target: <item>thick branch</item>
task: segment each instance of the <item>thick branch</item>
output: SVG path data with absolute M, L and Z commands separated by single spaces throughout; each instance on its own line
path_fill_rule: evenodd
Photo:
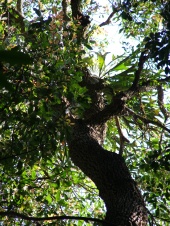
M 139 86 L 138 83 L 139 83 L 140 75 L 143 69 L 144 64 L 148 57 L 148 56 L 145 55 L 145 52 L 143 52 L 140 57 L 138 65 L 138 68 L 135 74 L 135 78 L 131 88 L 124 92 L 121 92 L 114 96 L 111 103 L 110 104 L 106 106 L 100 111 L 93 115 L 90 119 L 84 121 L 88 124 L 94 124 L 92 125 L 104 123 L 114 116 L 118 116 L 119 115 L 123 112 L 124 108 L 124 104 L 133 97 L 136 93 L 140 92 L 144 92 L 154 88 L 151 84 L 151 81 L 143 84 Z M 107 86 L 103 84 L 102 80 L 96 84 L 90 84 L 95 90 L 99 89 L 99 90 Z M 87 81 L 83 81 L 83 83 L 82 85 L 86 86 Z M 88 84 L 87 84 L 88 86 L 90 85 Z
M 151 90 L 156 89 L 158 83 L 162 84 L 166 82 L 170 81 L 170 77 L 168 77 L 164 79 L 159 79 L 155 82 L 154 80 L 154 82 L 150 80 L 146 82 L 143 82 L 142 85 L 137 85 L 138 81 L 137 80 L 138 77 L 141 72 L 141 65 L 140 70 L 138 69 L 136 73 L 136 79 L 134 82 L 134 87 L 132 84 L 132 86 L 129 90 L 122 92 L 119 93 L 113 97 L 112 102 L 108 105 L 102 110 L 98 112 L 85 122 L 89 123 L 93 122 L 93 124 L 99 124 L 103 122 L 104 123 L 108 120 L 112 118 L 113 116 L 117 116 L 123 113 L 124 111 L 124 107 L 125 103 L 138 93 L 143 92 L 147 92 Z M 107 87 L 107 85 L 104 85 L 101 80 L 98 84 L 92 85 L 91 85 L 94 89 L 98 89 L 99 90 Z M 169 113 L 167 113 L 168 115 L 169 118 Z
M 78 17 L 80 9 L 80 6 L 81 0 L 71 0 L 71 7 L 72 13 L 72 17 L 78 19 L 77 17 Z
M 105 108 L 94 115 L 89 119 L 88 119 L 84 121 L 88 124 L 93 124 L 93 125 L 97 124 L 101 124 L 107 122 L 108 120 L 114 116 L 118 116 L 119 115 L 123 112 L 124 108 L 125 100 L 126 102 L 127 98 L 125 94 L 124 93 L 120 93 L 115 96 L 114 96 L 112 101 L 111 104 L 107 105 Z

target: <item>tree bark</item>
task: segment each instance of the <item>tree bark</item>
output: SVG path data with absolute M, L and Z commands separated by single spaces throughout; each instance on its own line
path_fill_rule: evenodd
M 97 127 L 94 128 L 92 125 L 87 125 L 82 121 L 78 120 L 75 124 L 73 130 L 71 139 L 68 142 L 70 153 L 71 158 L 75 165 L 79 167 L 96 185 L 99 191 L 99 194 L 105 203 L 107 211 L 105 220 L 107 223 L 103 225 L 108 225 L 108 223 L 114 226 L 126 226 L 130 225 L 139 226 L 145 226 L 147 223 L 147 210 L 140 192 L 135 181 L 133 180 L 122 156 L 113 152 L 110 152 L 102 148 L 96 140 L 99 134 L 96 131 Z M 100 131 L 102 125 L 98 125 Z
M 110 224 L 114 226 L 145 226 L 148 220 L 146 207 L 142 195 L 138 188 L 136 183 L 132 178 L 124 160 L 121 155 L 103 149 L 102 144 L 104 140 L 105 132 L 105 123 L 113 116 L 121 115 L 124 111 L 125 102 L 133 96 L 138 86 L 138 83 L 140 76 L 146 57 L 144 53 L 142 53 L 140 58 L 133 85 L 126 93 L 121 92 L 114 96 L 111 103 L 104 107 L 104 98 L 102 92 L 102 86 L 103 84 L 100 78 L 94 83 L 92 82 L 92 78 L 86 69 L 82 71 L 84 75 L 81 85 L 86 87 L 88 91 L 87 93 L 91 98 L 91 106 L 89 109 L 85 110 L 83 120 L 76 120 L 69 140 L 68 138 L 68 144 L 71 158 L 75 165 L 79 167 L 96 185 L 99 191 L 99 194 L 105 203 L 107 209 L 104 226 Z M 85 28 L 89 22 L 89 18 L 80 13 L 81 0 L 71 0 L 72 15 L 73 19 L 79 19 L 83 28 L 81 34 L 81 36 Z M 82 19 L 87 19 L 88 23 L 83 26 Z
M 113 152 L 109 152 L 102 147 L 105 135 L 105 124 L 110 116 L 121 114 L 124 108 L 124 102 L 121 94 L 116 96 L 111 105 L 109 106 L 115 109 L 111 109 L 111 113 L 108 113 L 108 106 L 104 107 L 104 99 L 102 95 L 102 91 L 91 84 L 91 77 L 87 73 L 83 80 L 82 86 L 86 86 L 88 90 L 88 94 L 91 98 L 91 107 L 84 112 L 84 120 L 75 120 L 70 139 L 68 139 L 68 144 L 71 158 L 75 165 L 79 167 L 96 185 L 99 191 L 99 195 L 104 201 L 107 210 L 105 220 L 107 223 L 103 224 L 104 226 L 108 225 L 119 226 L 145 226 L 147 223 L 147 210 L 142 196 L 138 188 L 136 183 L 132 178 L 124 160 L 122 156 Z M 102 114 L 107 116 L 101 119 Z M 102 84 L 98 86 L 102 88 Z

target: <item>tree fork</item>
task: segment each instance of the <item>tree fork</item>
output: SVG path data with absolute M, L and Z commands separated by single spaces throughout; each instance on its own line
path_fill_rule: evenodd
M 139 226 L 145 226 L 147 223 L 147 210 L 142 196 L 138 188 L 136 183 L 132 178 L 128 169 L 122 156 L 113 152 L 109 152 L 102 147 L 105 135 L 105 123 L 112 115 L 121 115 L 125 105 L 124 95 L 122 94 L 117 95 L 110 106 L 104 106 L 104 100 L 99 90 L 92 89 L 89 83 L 90 76 L 89 76 L 86 87 L 88 88 L 92 103 L 90 107 L 84 114 L 84 120 L 75 120 L 70 139 L 68 139 L 68 144 L 71 158 L 75 165 L 79 167 L 96 185 L 99 191 L 99 195 L 104 201 L 107 210 L 105 220 L 108 223 L 103 223 L 103 226 L 110 224 L 114 226 L 126 226 L 130 225 Z M 100 117 L 105 114 L 106 117 Z M 108 112 L 110 108 L 110 114 Z

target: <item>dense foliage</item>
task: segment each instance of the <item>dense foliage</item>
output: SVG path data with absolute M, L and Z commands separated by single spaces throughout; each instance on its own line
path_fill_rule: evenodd
M 105 207 L 103 201 L 99 198 L 97 189 L 93 182 L 82 173 L 70 160 L 67 142 L 72 124 L 72 118 L 81 119 L 93 103 L 86 86 L 82 85 L 87 72 L 91 75 L 92 82 L 101 86 L 106 107 L 110 105 L 113 97 L 121 93 L 132 92 L 126 102 L 124 114 L 112 117 L 107 123 L 107 129 L 104 147 L 113 152 L 122 153 L 133 177 L 137 182 L 141 190 L 149 212 L 149 225 L 169 225 L 170 219 L 170 134 L 169 118 L 170 114 L 170 101 L 169 97 L 170 79 L 170 61 L 169 57 L 170 45 L 170 2 L 165 0 L 149 1 L 108 1 L 106 5 L 101 5 L 96 1 L 82 1 L 74 0 L 70 1 L 60 0 L 54 2 L 50 0 L 34 1 L 30 0 L 16 1 L 1 1 L 0 40 L 0 171 L 0 222 L 4 225 L 42 225 L 72 225 L 99 225 L 105 214 Z M 112 23 L 116 23 L 119 27 L 119 32 L 124 35 L 124 43 L 122 43 L 124 54 L 120 55 L 113 50 L 109 53 L 104 53 L 108 43 L 112 43 L 115 37 L 105 36 L 105 26 L 112 30 Z M 131 39 L 137 41 L 137 46 L 131 46 L 127 41 Z M 100 22 L 96 22 L 100 14 Z M 78 15 L 76 9 L 80 10 Z

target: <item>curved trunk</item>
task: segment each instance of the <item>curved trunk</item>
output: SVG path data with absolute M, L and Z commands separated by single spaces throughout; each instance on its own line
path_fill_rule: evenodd
M 105 220 L 112 225 L 117 226 L 126 226 L 130 225 L 143 226 L 147 224 L 147 210 L 140 192 L 137 187 L 137 185 L 132 178 L 123 158 L 123 157 L 118 154 L 103 149 L 101 145 L 97 141 L 98 139 L 101 140 L 104 125 L 90 125 L 88 126 L 84 123 L 80 121 L 77 121 L 73 129 L 72 137 L 68 142 L 70 153 L 71 158 L 75 165 L 79 167 L 96 185 L 99 191 L 99 194 L 105 203 L 107 210 L 106 216 Z
M 124 107 L 124 94 L 121 93 L 114 97 L 111 104 L 105 107 L 104 104 L 104 98 L 102 92 L 103 85 L 100 79 L 96 82 L 92 84 L 92 79 L 87 70 L 85 70 L 83 80 L 81 85 L 86 87 L 88 91 L 87 93 L 91 98 L 91 107 L 84 112 L 84 120 L 75 120 L 75 124 L 72 130 L 71 136 L 68 142 L 71 158 L 75 165 L 79 167 L 96 185 L 99 191 L 99 194 L 105 203 L 107 211 L 106 214 L 105 221 L 114 226 L 145 226 L 147 223 L 147 210 L 140 192 L 135 182 L 132 178 L 128 169 L 122 156 L 113 152 L 110 152 L 102 148 L 102 146 L 105 136 L 105 123 L 111 116 L 121 114 Z M 104 225 L 108 225 L 106 222 Z

